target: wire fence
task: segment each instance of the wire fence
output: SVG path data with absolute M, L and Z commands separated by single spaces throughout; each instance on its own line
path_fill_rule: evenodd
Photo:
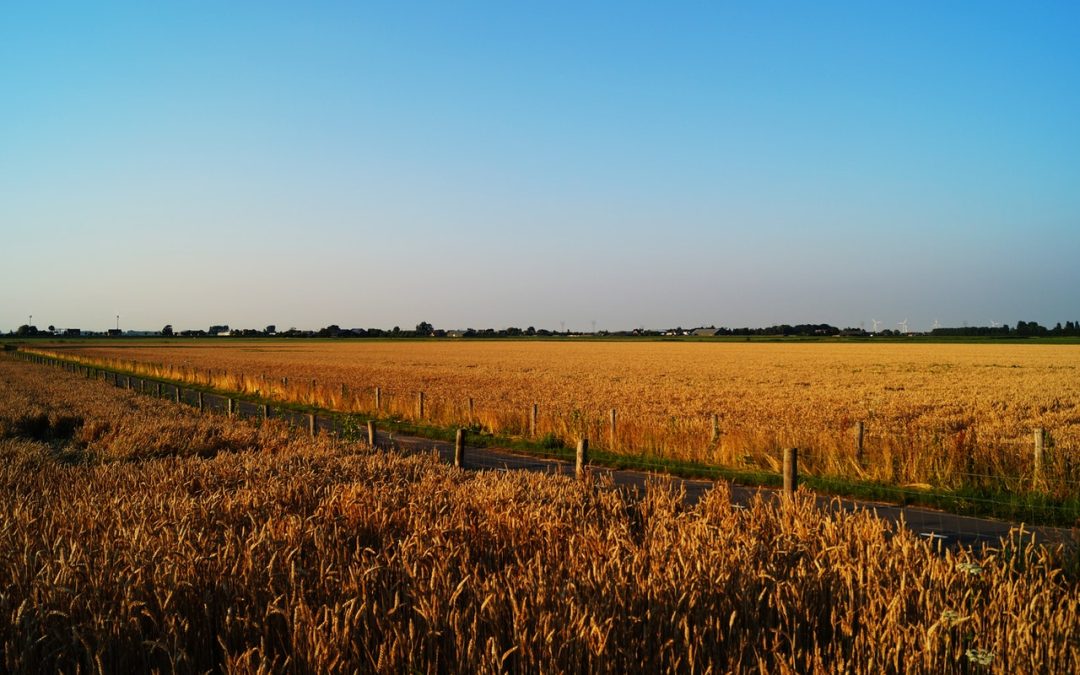
M 812 448 L 799 448 L 799 481 L 816 491 L 885 502 L 931 506 L 958 514 L 987 515 L 1028 522 L 1073 526 L 1080 522 L 1080 480 L 1069 475 L 1052 478 L 1057 494 L 1045 489 L 1049 481 L 1035 471 L 1012 474 L 957 470 L 948 473 L 954 488 L 926 483 L 891 484 L 883 481 L 854 481 L 848 476 L 832 474 L 825 468 L 837 458 L 829 453 L 816 454 Z M 326 433 L 349 439 L 364 439 L 367 433 L 366 422 L 375 419 L 382 429 L 378 440 L 403 452 L 438 450 L 443 459 L 452 459 L 452 448 L 432 443 L 397 443 L 393 437 L 409 434 L 428 435 L 441 430 L 398 418 L 389 418 L 323 409 L 299 409 L 296 404 L 280 404 L 268 398 L 250 399 L 171 381 L 27 351 L 14 352 L 16 359 L 47 365 L 118 386 L 169 399 L 210 412 L 246 418 L 274 418 L 313 434 Z M 747 456 L 744 462 L 731 465 L 677 462 L 655 454 L 618 452 L 602 447 L 592 452 L 592 459 L 616 471 L 626 470 L 751 485 L 778 486 L 783 482 L 780 457 L 763 451 Z M 505 455 L 487 463 L 566 472 L 565 462 L 573 460 L 573 451 L 564 447 L 514 443 L 514 450 L 528 452 L 534 460 Z M 851 456 L 866 465 L 876 460 L 866 441 L 871 437 L 863 426 L 859 435 L 863 450 Z M 498 441 L 475 433 L 473 442 Z M 618 425 L 618 417 L 613 415 L 608 423 Z M 418 406 L 429 403 L 418 396 Z

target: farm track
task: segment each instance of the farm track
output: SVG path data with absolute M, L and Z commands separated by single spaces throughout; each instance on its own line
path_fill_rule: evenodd
M 902 524 L 910 530 L 945 547 L 962 547 L 996 543 L 1018 527 L 1045 543 L 1074 543 L 1078 540 L 1074 530 L 1042 526 L 1028 526 L 1021 523 L 959 515 L 930 509 L 820 495 L 815 498 L 819 508 L 852 511 L 868 510 L 885 521 Z M 527 471 L 573 476 L 575 466 L 565 461 L 528 455 L 503 448 L 466 446 L 463 468 L 476 471 Z M 616 487 L 641 492 L 649 482 L 667 482 L 683 492 L 686 503 L 694 503 L 717 482 L 711 480 L 689 479 L 652 472 L 591 466 L 589 470 L 594 479 L 610 480 Z M 449 442 L 379 430 L 377 434 L 377 447 L 407 454 L 437 452 L 442 461 L 453 462 L 454 446 Z M 152 395 L 157 384 L 161 396 L 176 400 L 178 388 L 175 384 L 132 375 L 119 374 L 102 369 L 95 370 L 113 374 L 112 383 Z M 779 492 L 772 489 L 729 483 L 732 502 L 740 506 L 748 505 L 754 498 L 779 499 Z M 228 414 L 229 395 L 203 391 L 202 398 L 203 410 L 213 414 Z M 318 433 L 342 433 L 341 415 L 324 411 L 315 421 Z M 294 410 L 273 408 L 275 417 L 301 428 L 308 424 L 308 415 Z M 261 414 L 261 404 L 235 398 L 235 415 L 245 418 L 258 418 Z M 180 402 L 196 406 L 198 391 L 180 388 Z

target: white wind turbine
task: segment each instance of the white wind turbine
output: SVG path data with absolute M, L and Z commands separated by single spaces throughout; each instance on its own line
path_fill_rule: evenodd
M 908 319 L 906 319 L 897 323 L 901 333 L 905 334 L 909 333 L 908 324 Z
M 933 322 L 932 326 L 932 330 L 936 329 L 941 328 L 941 324 L 940 324 L 939 320 L 935 319 Z
M 872 319 L 872 331 L 873 333 L 877 333 L 882 322 L 878 320 L 874 319 Z

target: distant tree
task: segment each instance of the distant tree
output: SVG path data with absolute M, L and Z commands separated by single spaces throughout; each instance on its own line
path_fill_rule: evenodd
M 415 330 L 417 334 L 422 335 L 430 335 L 434 329 L 431 323 L 425 322 L 421 322 L 417 324 Z
M 174 331 L 171 324 L 167 324 L 162 328 L 161 333 L 162 336 L 170 337 L 174 335 Z
M 395 336 L 400 334 L 401 330 L 399 326 L 394 326 L 391 332 Z
M 19 326 L 16 332 L 16 336 L 24 337 L 35 336 L 38 332 L 35 326 L 27 325 L 26 324 Z
M 48 327 L 48 331 L 51 333 L 55 333 L 56 330 L 54 326 L 53 325 L 49 325 Z
M 268 325 L 263 331 L 267 334 L 272 334 L 276 333 L 276 325 Z

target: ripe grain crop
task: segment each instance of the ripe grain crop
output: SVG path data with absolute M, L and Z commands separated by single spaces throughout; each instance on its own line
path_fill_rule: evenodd
M 432 455 L 402 457 L 219 416 L 203 416 L 63 372 L 0 359 L 0 670 L 7 672 L 628 672 L 840 672 L 863 673 L 1073 672 L 1080 661 L 1080 583 L 1064 549 L 1050 549 L 1017 537 L 978 551 L 934 551 L 930 544 L 863 513 L 822 512 L 804 495 L 792 501 L 759 500 L 746 509 L 734 509 L 722 483 L 691 508 L 673 491 L 653 485 L 642 498 L 599 484 L 540 474 L 464 472 L 438 463 Z M 233 442 L 177 447 L 177 428 Z M 117 454 L 111 444 L 125 434 L 138 437 Z M 156 415 L 166 431 L 152 429 Z
M 206 386 L 323 407 L 443 425 L 464 425 L 500 435 L 545 437 L 570 445 L 580 436 L 590 437 L 593 446 L 644 460 L 671 459 L 731 467 L 776 469 L 779 448 L 800 447 L 801 469 L 804 473 L 949 490 L 981 485 L 1019 494 L 1037 487 L 1060 499 L 1076 494 L 1080 480 L 1080 345 L 916 344 L 569 342 L 378 342 L 208 341 L 134 346 L 57 346 L 49 350 L 65 357 Z M 1041 482 L 1033 474 L 1033 430 L 1047 430 L 1047 451 Z M 864 452 L 857 454 L 855 427 L 863 423 Z M 418 392 L 424 392 L 424 413 L 419 415 Z M 539 412 L 534 429 L 530 422 L 534 404 Z

